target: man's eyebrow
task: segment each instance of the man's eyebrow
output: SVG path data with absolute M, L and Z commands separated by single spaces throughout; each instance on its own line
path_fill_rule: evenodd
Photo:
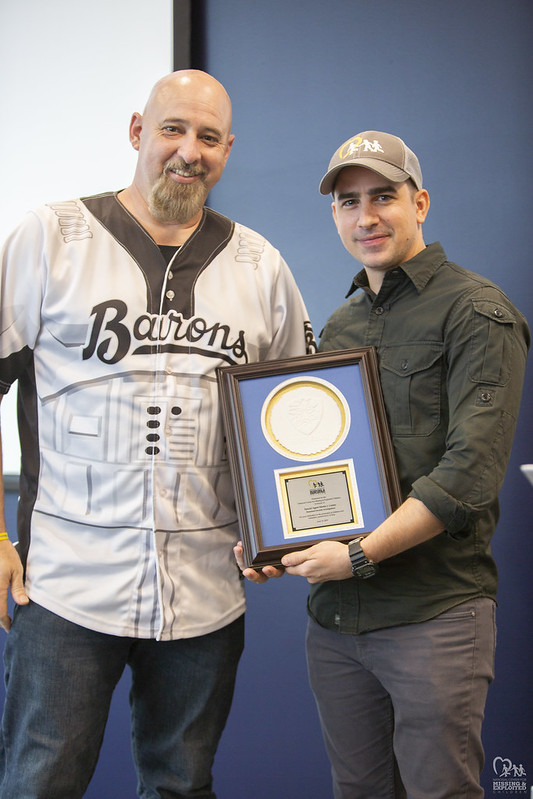
M 392 184 L 390 184 L 385 186 L 371 189 L 367 193 L 372 196 L 383 194 L 397 194 L 397 188 Z
M 377 196 L 383 194 L 397 194 L 397 188 L 393 185 L 388 185 L 386 186 L 373 188 L 365 192 L 370 196 Z M 337 200 L 354 199 L 359 199 L 361 196 L 361 192 L 350 191 L 340 194 L 336 195 Z

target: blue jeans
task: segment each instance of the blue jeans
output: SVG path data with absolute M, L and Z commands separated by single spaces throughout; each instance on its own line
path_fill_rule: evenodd
M 332 772 L 335 799 L 476 799 L 484 795 L 479 780 L 484 758 L 481 740 L 481 729 L 488 686 L 493 678 L 495 643 L 495 606 L 493 600 L 482 598 L 466 602 L 427 622 L 383 629 L 359 635 L 343 635 L 323 628 L 310 619 L 308 628 L 307 645 L 310 682 L 316 699 Z
M 3 746 L 0 779 L 0 799 L 77 799 L 83 796 L 96 766 L 113 691 L 127 664 L 133 671 L 130 696 L 133 750 L 137 771 L 139 796 L 143 799 L 183 799 L 190 796 L 214 799 L 211 770 L 218 743 L 226 722 L 232 699 L 236 672 L 244 641 L 244 616 L 213 634 L 173 641 L 124 638 L 91 631 L 67 621 L 33 603 L 15 608 L 13 623 L 4 650 L 6 697 L 2 727 Z

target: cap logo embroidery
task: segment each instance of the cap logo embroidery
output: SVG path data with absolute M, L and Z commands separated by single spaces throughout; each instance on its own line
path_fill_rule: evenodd
M 370 140 L 361 138 L 360 136 L 356 136 L 343 144 L 339 150 L 338 154 L 339 158 L 344 159 L 354 154 L 358 150 L 363 146 L 363 152 L 379 152 L 384 153 L 384 151 L 376 138 L 372 143 Z

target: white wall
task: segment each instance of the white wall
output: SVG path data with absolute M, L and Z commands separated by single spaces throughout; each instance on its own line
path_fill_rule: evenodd
M 135 154 L 128 142 L 128 124 L 133 111 L 142 111 L 150 89 L 157 79 L 172 70 L 172 0 L 92 0 L 88 3 L 77 0 L 0 0 L 0 105 L 2 112 L 0 131 L 0 242 L 4 239 L 25 212 L 39 203 L 81 196 L 122 187 L 130 182 L 135 162 Z M 11 390 L 2 403 L 2 421 L 4 473 L 18 473 L 19 453 L 14 415 L 15 391 Z

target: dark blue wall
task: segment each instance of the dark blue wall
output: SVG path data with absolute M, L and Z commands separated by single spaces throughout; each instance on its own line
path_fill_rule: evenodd
M 533 323 L 530 230 L 533 194 L 531 133 L 533 61 L 532 55 L 533 5 L 530 0 L 343 0 L 271 0 L 265 3 L 207 0 L 207 68 L 224 83 L 233 100 L 236 141 L 223 179 L 211 194 L 214 207 L 264 233 L 279 247 L 297 277 L 317 333 L 347 290 L 357 266 L 343 248 L 332 223 L 328 199 L 318 194 L 317 185 L 336 146 L 365 128 L 391 131 L 403 137 L 419 156 L 432 205 L 425 227 L 425 241 L 440 240 L 451 259 L 496 281 Z M 267 776 L 252 792 L 257 799 L 331 796 L 326 767 L 313 729 L 303 723 L 295 737 L 286 722 L 309 712 L 310 699 L 300 688 L 297 696 L 286 695 L 286 678 L 304 672 L 303 655 L 298 650 L 302 624 L 302 585 L 285 577 L 260 598 L 260 586 L 248 592 L 254 603 L 248 618 L 249 641 L 231 724 L 243 753 L 240 771 L 245 785 L 256 775 L 300 775 L 300 790 L 273 789 Z M 532 522 L 533 490 L 519 470 L 519 464 L 533 461 L 532 371 L 530 366 L 515 446 L 502 495 L 502 517 L 493 545 L 500 572 L 497 677 L 489 695 L 485 727 L 486 764 L 484 782 L 488 797 L 493 795 L 493 758 L 502 757 L 524 766 L 533 785 L 533 694 L 530 683 L 533 652 Z M 249 668 L 273 675 L 259 705 L 256 692 L 248 693 Z M 278 644 L 282 613 L 285 627 L 294 629 L 295 645 L 281 652 Z M 279 737 L 287 751 L 275 762 L 263 748 Z M 246 791 L 232 793 L 219 765 L 221 797 L 247 796 Z
M 337 144 L 362 129 L 383 129 L 402 135 L 419 155 L 432 205 L 426 226 L 426 241 L 440 239 L 452 259 L 495 280 L 533 321 L 529 235 L 532 200 L 531 111 L 533 5 L 530 0 L 329 0 L 273 0 L 263 3 L 246 0 L 205 0 L 207 68 L 226 85 L 233 99 L 236 142 L 222 182 L 212 193 L 211 205 L 263 233 L 279 247 L 300 283 L 316 332 L 342 300 L 356 268 L 343 249 L 331 221 L 328 200 L 318 194 L 317 185 Z M 265 586 L 248 586 L 247 645 L 240 670 L 234 705 L 215 767 L 218 799 L 327 799 L 331 796 L 329 770 L 306 677 L 304 645 L 306 582 L 286 577 Z M 528 785 L 533 783 L 533 698 L 531 688 L 533 608 L 531 526 L 533 489 L 519 472 L 519 464 L 533 461 L 533 416 L 529 399 L 533 384 L 530 368 L 516 442 L 502 496 L 502 518 L 493 544 L 501 579 L 499 595 L 497 677 L 489 695 L 485 727 L 486 764 L 484 782 L 488 796 L 493 796 L 493 758 L 507 758 L 527 769 Z M 126 677 L 115 698 L 101 761 L 87 797 L 94 799 L 128 799 L 136 793 L 129 744 Z

